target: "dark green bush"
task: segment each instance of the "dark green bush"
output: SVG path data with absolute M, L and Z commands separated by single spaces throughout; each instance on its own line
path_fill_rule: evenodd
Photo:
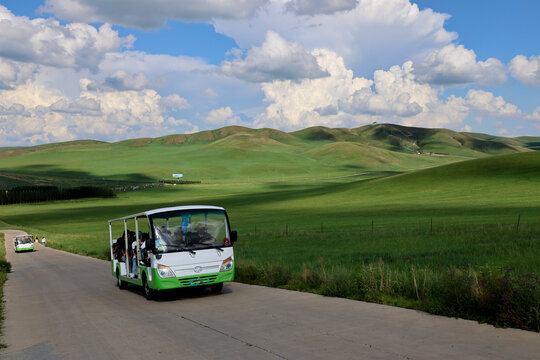
M 514 274 L 512 269 L 505 269 L 500 272 L 486 272 L 482 273 L 479 279 L 479 309 L 484 317 L 488 317 L 491 322 L 499 326 L 511 326 L 536 331 L 540 331 L 540 280 L 536 275 L 530 274 Z
M 449 316 L 462 317 L 467 313 L 469 317 L 478 311 L 478 285 L 476 273 L 470 269 L 468 270 L 463 270 L 452 267 L 439 275 L 431 285 L 423 300 L 423 308 L 431 313 Z
M 292 279 L 292 275 L 290 271 L 280 266 L 274 266 L 266 269 L 263 273 L 263 283 L 265 286 L 276 287 L 285 286 Z
M 4 259 L 1 259 L 0 262 L 0 272 L 4 272 L 7 273 L 11 271 L 11 264 Z
M 244 264 L 238 263 L 235 268 L 235 280 L 241 282 L 249 284 L 260 284 L 259 280 L 260 280 L 262 272 L 256 266 L 249 264 Z

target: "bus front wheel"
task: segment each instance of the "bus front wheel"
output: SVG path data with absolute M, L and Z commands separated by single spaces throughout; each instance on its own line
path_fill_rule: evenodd
M 116 272 L 117 284 L 118 288 L 122 290 L 126 288 L 126 283 L 120 279 L 120 274 L 118 268 Z
M 144 293 L 147 300 L 153 300 L 155 296 L 155 290 L 154 290 L 150 288 L 147 280 L 145 275 L 143 275 L 143 283 Z
M 217 294 L 221 292 L 223 288 L 223 283 L 218 283 L 210 285 L 210 290 L 211 288 L 212 293 Z

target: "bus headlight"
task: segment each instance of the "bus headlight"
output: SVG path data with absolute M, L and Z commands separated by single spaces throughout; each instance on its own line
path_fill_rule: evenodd
M 226 259 L 222 262 L 220 269 L 220 272 L 227 271 L 231 270 L 233 266 L 233 261 L 232 257 L 230 257 Z
M 166 278 L 175 277 L 175 275 L 171 268 L 167 266 L 161 265 L 158 264 L 157 269 L 157 271 L 160 277 L 162 278 Z

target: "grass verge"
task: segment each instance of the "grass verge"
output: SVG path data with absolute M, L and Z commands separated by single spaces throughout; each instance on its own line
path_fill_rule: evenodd
M 11 267 L 10 263 L 6 261 L 5 239 L 3 233 L 0 233 L 0 336 L 2 327 L 3 329 L 4 311 L 3 288 L 4 283 L 7 279 L 7 273 L 10 272 Z M 7 345 L 0 343 L 0 348 L 5 348 Z
M 343 266 L 327 266 L 323 257 L 319 257 L 317 264 L 304 264 L 300 271 L 294 271 L 287 267 L 255 264 L 239 261 L 236 271 L 236 281 L 253 284 L 310 292 L 322 295 L 366 301 L 421 310 L 434 314 L 474 320 L 500 327 L 511 327 L 540 332 L 540 278 L 533 274 L 519 274 L 508 268 L 491 271 L 477 272 L 470 267 L 458 268 L 450 266 L 445 269 L 417 268 L 413 266 L 406 270 L 397 270 L 385 265 L 382 260 L 375 263 L 366 264 L 354 270 Z

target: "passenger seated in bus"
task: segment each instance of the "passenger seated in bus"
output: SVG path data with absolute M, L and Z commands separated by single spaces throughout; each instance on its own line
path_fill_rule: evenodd
M 133 241 L 131 245 L 131 271 L 130 276 L 136 278 L 138 277 L 139 269 L 138 271 L 137 258 L 137 241 Z
M 179 227 L 175 230 L 174 235 L 174 240 L 175 244 L 180 245 L 185 245 L 185 237 L 181 227 Z
M 147 234 L 142 233 L 140 239 L 140 249 L 141 257 L 140 264 L 147 267 L 150 266 L 150 256 L 146 248 L 146 241 L 148 238 L 148 234 Z
M 212 235 L 208 233 L 207 228 L 206 226 L 202 224 L 198 224 L 196 227 L 196 233 L 192 233 L 191 236 L 191 242 L 194 243 L 210 244 L 214 242 L 215 240 L 212 236 Z
M 120 237 L 116 239 L 116 244 L 118 244 L 117 259 L 117 260 L 121 262 L 125 262 L 126 257 L 125 240 L 125 232 L 126 234 L 125 230 Z M 127 233 L 128 243 L 128 247 L 131 247 L 131 245 L 135 238 L 135 233 L 132 231 L 128 229 Z
M 117 256 L 118 248 L 117 240 L 114 240 L 112 246 L 112 255 L 113 259 L 117 260 Z
M 124 249 L 125 245 L 123 236 L 117 239 L 113 245 L 113 256 L 114 254 L 116 260 L 122 262 L 124 261 L 123 257 L 125 254 Z

